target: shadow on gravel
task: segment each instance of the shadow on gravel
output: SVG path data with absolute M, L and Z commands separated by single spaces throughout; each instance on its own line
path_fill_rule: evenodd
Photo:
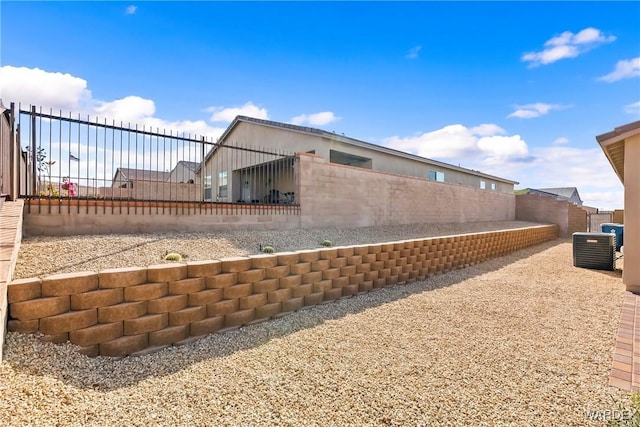
M 6 362 L 16 370 L 56 378 L 73 387 L 103 391 L 108 391 L 130 386 L 150 378 L 170 375 L 185 369 L 200 361 L 221 358 L 238 352 L 256 347 L 278 338 L 320 325 L 325 322 L 338 319 L 418 294 L 454 285 L 468 279 L 498 270 L 519 260 L 525 259 L 560 244 L 566 243 L 566 239 L 557 239 L 473 266 L 433 276 L 425 280 L 402 285 L 397 285 L 354 297 L 303 309 L 281 318 L 223 333 L 212 334 L 185 345 L 168 347 L 158 352 L 138 357 L 126 357 L 118 360 L 104 357 L 89 358 L 76 353 L 72 344 L 57 345 L 55 357 L 41 357 L 36 346 L 20 348 L 34 353 L 18 360 L 20 356 L 8 356 Z M 12 335 L 10 339 L 25 339 Z M 41 343 L 42 347 L 51 344 Z

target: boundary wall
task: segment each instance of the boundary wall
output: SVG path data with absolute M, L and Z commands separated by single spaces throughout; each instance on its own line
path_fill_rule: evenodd
M 426 223 L 432 224 L 495 221 L 511 221 L 516 219 L 516 207 L 515 194 L 471 187 L 460 184 L 430 181 L 426 178 L 413 177 L 331 163 L 319 156 L 307 153 L 298 153 L 300 161 L 299 180 L 299 189 L 301 212 L 300 224 L 301 228 L 312 227 L 358 227 Z
M 377 244 L 340 247 L 182 263 L 172 263 L 141 267 L 53 275 L 46 277 L 15 280 L 8 284 L 9 317 L 7 330 L 25 333 L 41 333 L 44 340 L 59 343 L 69 341 L 78 346 L 81 353 L 91 356 L 120 356 L 145 354 L 172 345 L 179 345 L 214 332 L 221 332 L 278 317 L 302 308 L 324 303 L 389 286 L 424 279 L 433 275 L 476 264 L 498 256 L 558 238 L 558 227 L 554 224 L 517 229 L 429 238 Z
M 493 190 L 476 188 L 458 184 L 431 181 L 425 178 L 412 177 L 331 163 L 319 156 L 307 153 L 297 153 L 299 169 L 295 193 L 300 205 L 273 204 L 269 205 L 182 202 L 52 199 L 30 199 L 25 202 L 24 219 L 24 236 L 40 235 L 59 236 L 83 234 L 125 234 L 173 231 L 186 232 L 199 232 L 233 230 L 281 230 L 314 227 L 359 227 L 427 223 L 436 224 L 493 221 L 511 221 L 516 219 L 516 199 L 514 195 Z
M 557 200 L 551 197 L 534 194 L 516 196 L 516 219 L 522 221 L 526 221 L 557 224 L 559 228 L 559 237 L 571 237 L 574 232 L 587 232 L 587 211 L 584 209 L 567 201 Z

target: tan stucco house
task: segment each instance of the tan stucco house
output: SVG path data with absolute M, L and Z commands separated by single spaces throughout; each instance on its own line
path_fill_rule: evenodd
M 620 180 L 624 186 L 624 261 L 623 282 L 626 286 L 626 289 L 635 293 L 640 293 L 640 120 L 616 128 L 612 131 L 596 136 L 597 140 Z
M 269 190 L 276 187 L 280 192 L 288 194 L 295 190 L 294 162 L 283 153 L 313 153 L 331 163 L 351 166 L 376 171 L 421 178 L 502 193 L 513 194 L 513 187 L 517 182 L 476 171 L 425 158 L 319 129 L 242 116 L 237 116 L 218 140 L 218 146 L 258 147 L 265 151 L 284 154 L 265 157 L 258 162 L 254 158 L 250 161 L 235 160 L 231 162 L 227 161 L 219 148 L 215 147 L 207 153 L 203 166 L 196 173 L 205 185 L 205 197 L 221 201 L 239 201 L 243 202 L 262 201 L 269 197 Z M 278 170 L 278 174 L 271 174 L 264 169 Z M 273 176 L 278 182 L 266 182 Z M 286 173 L 289 167 L 292 173 Z

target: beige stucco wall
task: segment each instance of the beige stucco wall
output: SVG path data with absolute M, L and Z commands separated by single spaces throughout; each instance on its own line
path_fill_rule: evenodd
M 409 177 L 330 163 L 322 157 L 308 154 L 300 154 L 299 192 L 302 213 L 301 218 L 301 227 L 346 226 L 376 226 L 392 224 L 431 223 L 449 223 L 515 220 L 515 195 L 454 184 L 434 182 L 426 179 Z
M 195 180 L 196 176 L 194 171 L 187 167 L 183 163 L 179 163 L 171 172 L 167 180 L 168 182 L 185 183 L 192 179 Z
M 628 290 L 636 293 L 640 293 L 640 134 L 637 134 L 625 140 L 624 187 L 625 185 L 624 208 L 624 261 L 623 282 Z

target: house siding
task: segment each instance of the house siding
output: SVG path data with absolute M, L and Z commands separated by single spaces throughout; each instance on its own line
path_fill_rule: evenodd
M 623 281 L 626 286 L 626 289 L 635 293 L 640 293 L 640 133 L 630 137 L 625 141 L 624 162 L 624 184 L 625 188 L 624 205 L 624 262 Z
M 239 121 L 229 132 L 221 143 L 225 144 L 252 147 L 265 150 L 291 153 L 296 152 L 306 153 L 311 151 L 329 162 L 332 150 L 371 159 L 371 170 L 422 178 L 428 178 L 430 171 L 444 172 L 446 183 L 471 187 L 480 189 L 480 182 L 484 181 L 487 185 L 485 191 L 512 194 L 514 184 L 505 182 L 485 176 L 481 176 L 452 168 L 448 168 L 446 164 L 434 162 L 432 164 L 343 142 L 338 134 L 334 140 L 325 134 L 312 134 L 290 129 L 284 129 L 273 126 Z M 212 174 L 206 171 L 216 171 L 217 152 L 208 158 L 205 164 L 205 174 Z M 248 165 L 233 164 L 227 166 L 235 168 Z M 495 184 L 495 190 L 491 190 L 491 184 Z M 233 194 L 238 194 L 230 189 Z

